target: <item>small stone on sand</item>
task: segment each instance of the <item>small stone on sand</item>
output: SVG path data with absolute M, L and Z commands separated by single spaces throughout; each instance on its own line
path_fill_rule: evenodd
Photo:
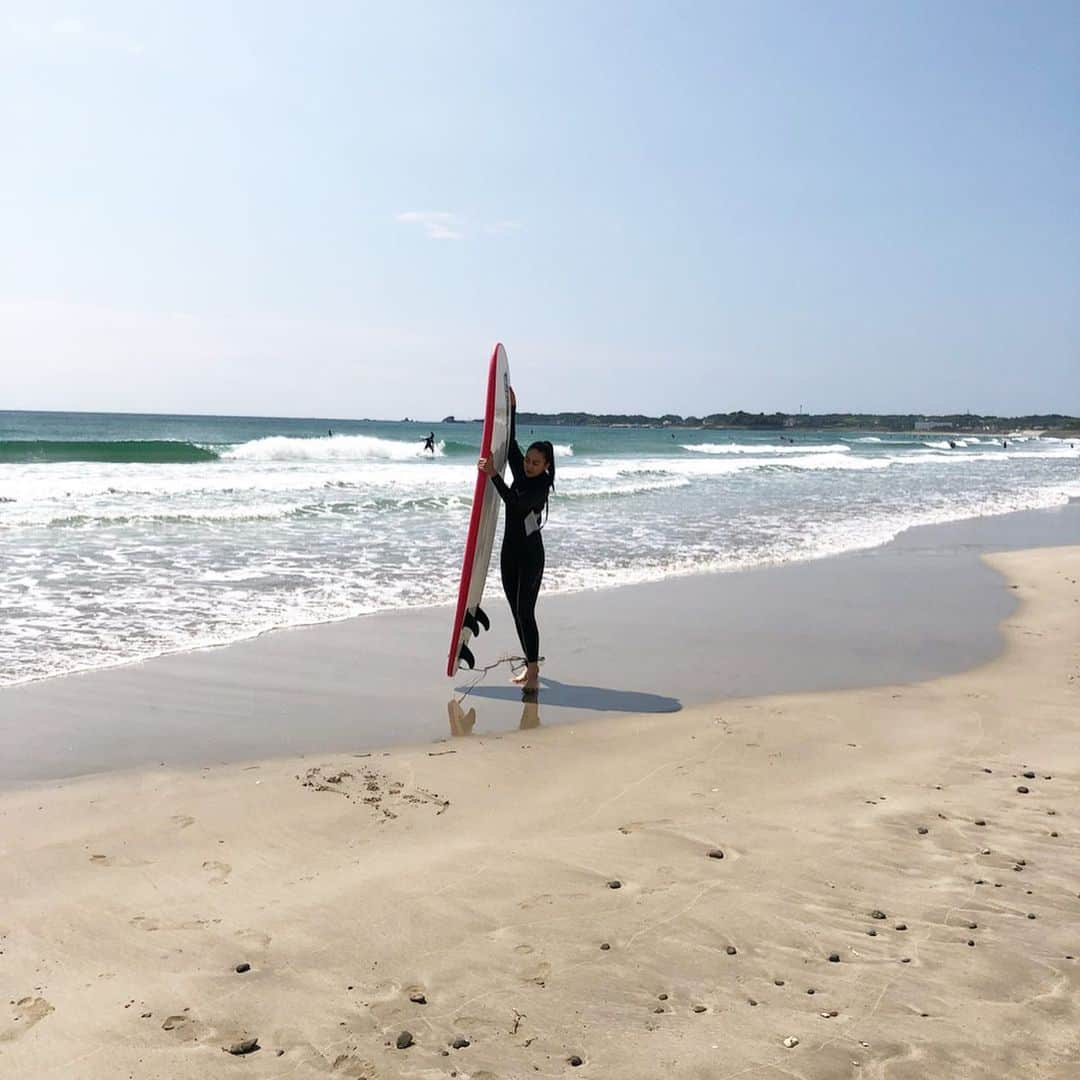
M 1029 920 L 1033 920 L 1037 918 L 1036 917 L 1035 913 L 1029 913 L 1028 912 L 1027 917 Z
M 246 962 L 243 962 L 236 965 L 235 969 L 236 973 L 242 974 L 250 971 L 250 964 Z
M 917 831 L 920 835 L 924 835 L 929 832 L 928 828 L 924 826 L 919 826 Z
M 899 923 L 894 927 L 898 931 L 907 931 L 907 923 Z
M 787 1048 L 793 1048 L 799 1045 L 799 1038 L 790 1035 L 783 1040 L 783 1045 Z
M 839 954 L 833 953 L 828 956 L 829 962 L 836 963 L 840 963 L 840 958 Z
M 658 995 L 658 1000 L 663 1001 L 668 1000 L 668 993 L 662 993 Z
M 706 1007 L 702 1005 L 694 1005 L 692 1009 L 693 1012 L 698 1014 L 706 1012 Z
M 251 1038 L 236 1042 L 225 1048 L 226 1052 L 235 1056 L 240 1056 L 252 1053 L 260 1049 L 257 1038 Z
M 409 999 L 412 1003 L 420 1005 L 427 1005 L 427 999 L 423 992 L 415 992 L 411 994 Z
M 453 1049 L 462 1049 L 470 1046 L 469 1040 L 459 1036 L 453 1040 L 452 1045 L 451 1043 Z
M 974 824 L 977 826 L 985 826 L 986 824 L 985 819 L 975 819 Z
M 873 937 L 877 937 L 877 932 L 874 928 L 867 929 L 867 935 Z
M 412 1046 L 414 1041 L 412 1033 L 404 1029 L 397 1037 L 396 1042 L 397 1049 L 402 1050 Z
M 785 985 L 785 981 L 782 979 L 775 979 L 773 984 L 779 987 Z
M 621 881 L 615 879 L 608 881 L 607 886 L 611 889 L 620 889 L 622 885 Z
M 1034 779 L 1036 775 L 1034 771 L 1028 770 L 1022 773 L 1023 776 L 1028 779 Z
M 1029 793 L 1029 788 L 1023 785 L 1019 785 L 1016 789 L 1018 793 L 1026 794 Z
M 610 950 L 610 944 L 605 942 L 600 945 L 600 949 L 603 951 L 607 951 Z
M 887 917 L 885 913 L 879 910 L 875 909 L 870 914 L 871 917 L 875 919 L 882 920 L 886 919 Z
M 725 859 L 725 853 L 720 848 L 716 848 L 708 851 L 708 857 L 715 859 Z
M 727 955 L 733 956 L 737 954 L 737 950 L 734 946 L 728 945 L 725 950 Z
M 568 1063 L 573 1067 L 577 1067 L 582 1065 L 582 1060 L 578 1055 L 574 1055 L 568 1058 Z

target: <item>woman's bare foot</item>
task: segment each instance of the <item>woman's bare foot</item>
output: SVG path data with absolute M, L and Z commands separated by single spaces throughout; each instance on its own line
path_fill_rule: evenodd
M 522 684 L 523 691 L 533 693 L 539 690 L 539 668 L 537 663 L 531 663 L 526 666 L 525 678 Z
M 517 685 L 520 685 L 526 682 L 528 675 L 527 668 L 523 668 L 521 671 L 511 676 L 510 682 Z

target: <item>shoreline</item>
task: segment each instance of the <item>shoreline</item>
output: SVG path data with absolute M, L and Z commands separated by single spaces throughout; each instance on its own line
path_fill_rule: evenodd
M 1062 507 L 911 529 L 886 545 L 820 560 L 541 598 L 542 649 L 554 656 L 539 700 L 542 724 L 578 722 L 601 713 L 669 712 L 726 697 L 916 681 L 967 669 L 991 660 L 1002 648 L 997 625 L 1011 610 L 1011 595 L 975 556 L 989 550 L 1080 542 L 1080 502 Z M 144 662 L 17 685 L 0 689 L 0 786 L 150 764 L 196 764 L 423 742 L 449 733 L 447 706 L 472 680 L 466 673 L 451 683 L 430 660 L 446 652 L 444 608 L 424 608 L 303 627 L 213 649 L 168 655 Z M 482 730 L 510 730 L 520 723 L 521 699 L 499 669 L 469 695 Z M 497 617 L 479 664 L 516 650 L 505 619 Z
M 262 762 L 126 772 L 44 783 L 0 795 L 1 988 L 10 1004 L 0 1023 L 0 1071 L 50 1080 L 78 1071 L 82 1078 L 248 1076 L 253 1063 L 226 1051 L 255 1042 L 260 1077 L 576 1076 L 644 1078 L 798 1075 L 807 1079 L 948 1077 L 1066 1079 L 1080 1066 L 1080 832 L 1080 546 L 989 555 L 1019 605 L 1003 619 L 1004 651 L 976 669 L 919 683 L 732 698 L 663 716 L 627 715 L 367 753 L 341 752 Z

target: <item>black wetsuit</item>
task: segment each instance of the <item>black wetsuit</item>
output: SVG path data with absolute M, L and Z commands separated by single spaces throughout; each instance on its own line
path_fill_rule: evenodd
M 522 452 L 516 441 L 516 411 L 512 409 L 508 459 L 513 478 L 512 486 L 507 486 L 500 476 L 492 476 L 493 483 L 506 505 L 506 518 L 500 563 L 503 588 L 514 618 L 519 639 L 527 662 L 534 663 L 539 660 L 539 634 L 535 616 L 535 606 L 543 577 L 545 554 L 540 528 L 526 535 L 526 518 L 535 515 L 532 520 L 538 523 L 547 501 L 551 483 L 549 476 L 545 473 L 533 478 L 526 477 Z

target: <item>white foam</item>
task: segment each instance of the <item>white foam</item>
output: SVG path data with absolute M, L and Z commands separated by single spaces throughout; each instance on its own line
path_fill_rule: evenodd
M 309 462 L 406 461 L 433 456 L 423 448 L 423 439 L 403 441 L 363 435 L 338 435 L 333 437 L 303 438 L 271 436 L 238 445 L 222 453 L 223 460 L 254 462 Z M 438 441 L 435 446 L 435 456 L 442 457 L 445 453 L 445 441 Z
M 763 444 L 743 444 L 731 443 L 725 444 L 703 443 L 701 444 L 680 444 L 682 449 L 692 452 L 714 455 L 732 454 L 737 455 L 793 455 L 843 453 L 850 453 L 850 447 L 842 443 L 834 444 L 787 444 L 783 445 Z

